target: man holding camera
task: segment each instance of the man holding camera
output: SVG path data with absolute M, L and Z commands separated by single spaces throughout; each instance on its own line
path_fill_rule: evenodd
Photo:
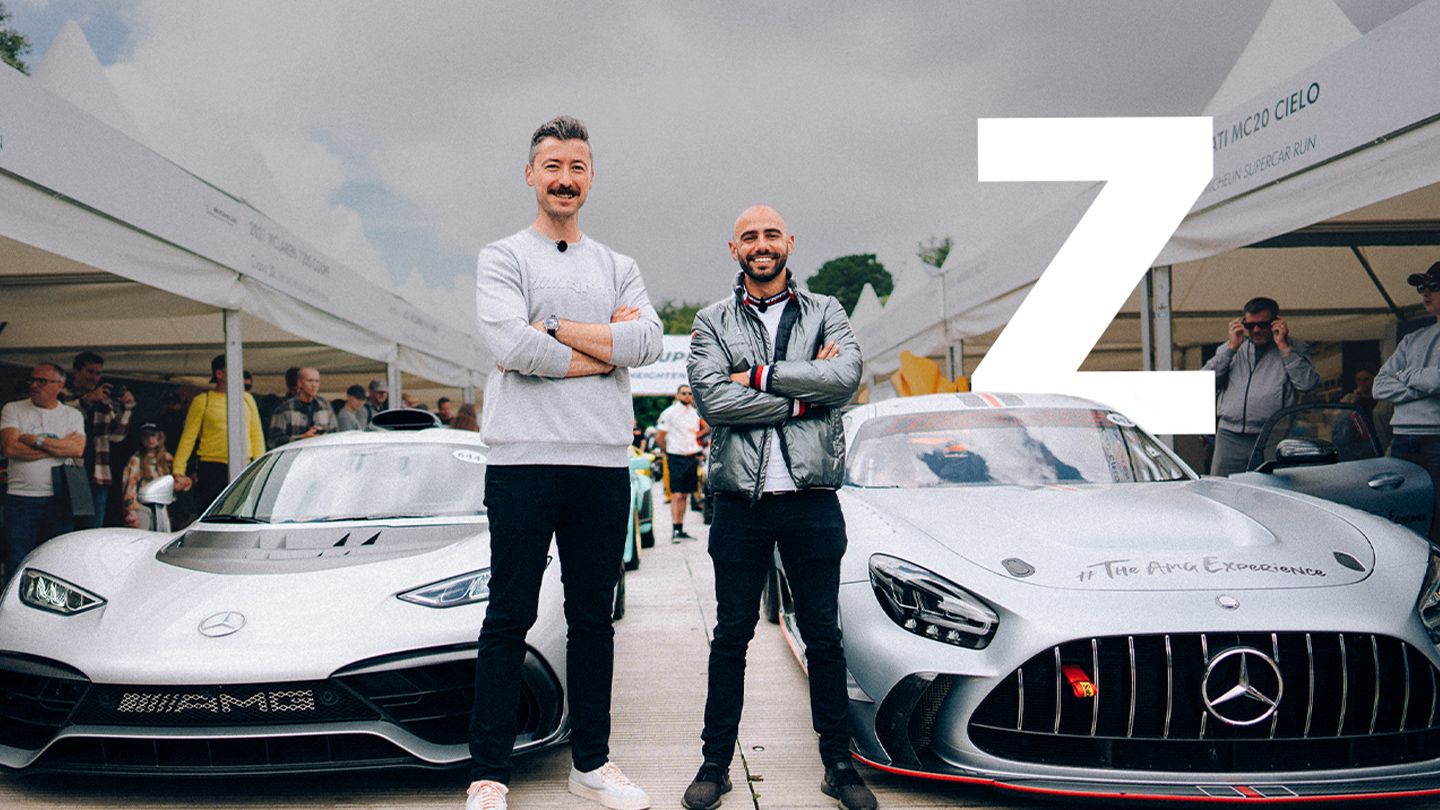
M 72 364 L 71 387 L 61 398 L 81 410 L 84 419 L 86 442 L 83 460 L 90 480 L 95 516 L 76 518 L 76 529 L 96 528 L 103 525 L 113 478 L 111 463 L 111 446 L 127 439 L 131 417 L 136 403 L 134 395 L 123 386 L 102 381 L 104 358 L 94 352 L 86 351 L 75 356 Z
M 1320 377 L 1308 356 L 1306 344 L 1290 337 L 1287 324 L 1281 317 L 1278 303 L 1268 297 L 1256 297 L 1246 303 L 1241 316 L 1229 322 L 1227 337 L 1203 368 L 1214 371 L 1217 388 L 1217 427 L 1210 475 L 1223 476 L 1245 471 L 1260 431 L 1267 419 L 1281 409 L 1295 403 L 1298 393 L 1312 390 L 1318 386 Z

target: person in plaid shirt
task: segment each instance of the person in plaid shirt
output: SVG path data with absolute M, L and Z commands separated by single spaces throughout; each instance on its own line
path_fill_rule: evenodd
M 96 516 L 76 519 L 76 529 L 96 528 L 103 525 L 113 480 L 111 461 L 111 446 L 127 439 L 131 418 L 136 402 L 133 394 L 122 386 L 117 388 L 110 383 L 101 383 L 104 361 L 103 356 L 87 351 L 79 353 L 73 360 L 70 390 L 61 397 L 63 401 L 80 409 L 83 415 L 87 440 L 84 456 L 84 464 L 89 474 Z
M 318 370 L 313 368 L 300 368 L 297 376 L 296 394 L 280 403 L 272 414 L 269 428 L 269 447 L 274 448 L 290 442 L 308 438 L 327 432 L 334 432 L 339 428 L 335 413 L 327 403 L 317 397 L 320 386 L 320 376 Z

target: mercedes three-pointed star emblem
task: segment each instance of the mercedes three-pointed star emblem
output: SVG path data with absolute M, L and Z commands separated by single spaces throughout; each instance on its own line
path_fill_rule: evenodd
M 1207 666 L 1202 686 L 1202 699 L 1208 712 L 1217 719 L 1232 726 L 1249 726 L 1265 721 L 1275 714 L 1283 694 L 1283 678 L 1277 663 L 1270 655 L 1252 647 L 1239 646 L 1227 649 L 1214 656 Z M 1252 674 L 1251 667 L 1252 660 L 1257 666 L 1258 671 Z M 1232 659 L 1238 658 L 1238 667 Z
M 213 638 L 227 636 L 239 631 L 247 623 L 244 615 L 236 611 L 222 611 L 208 617 L 201 621 L 198 628 L 201 634 Z

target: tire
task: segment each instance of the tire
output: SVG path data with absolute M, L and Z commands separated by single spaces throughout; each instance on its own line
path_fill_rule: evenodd
M 779 573 L 772 563 L 767 576 L 765 588 L 762 597 L 762 609 L 765 619 L 771 624 L 780 624 L 781 599 Z
M 615 587 L 614 596 L 612 604 L 612 621 L 618 621 L 624 618 L 626 607 L 626 593 L 625 572 L 623 566 L 619 578 Z

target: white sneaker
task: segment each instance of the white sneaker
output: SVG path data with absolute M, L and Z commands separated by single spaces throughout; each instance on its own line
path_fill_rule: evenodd
M 507 799 L 508 787 L 502 783 L 490 780 L 480 780 L 472 783 L 467 792 L 467 801 L 464 810 L 507 810 Z
M 612 762 L 607 762 L 599 768 L 588 772 L 580 772 L 572 766 L 568 781 L 568 789 L 571 794 L 594 801 L 612 810 L 647 810 L 651 805 L 650 799 L 643 789 L 636 785 Z

